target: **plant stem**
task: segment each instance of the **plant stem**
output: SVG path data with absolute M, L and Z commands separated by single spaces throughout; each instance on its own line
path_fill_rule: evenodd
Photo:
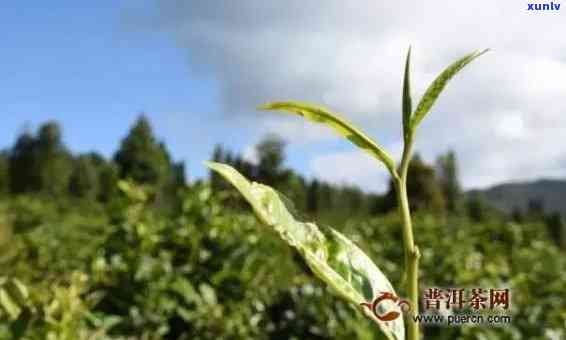
M 402 220 L 403 226 L 402 230 L 405 262 L 405 271 L 404 276 L 407 280 L 407 286 L 408 296 L 411 307 L 410 314 L 408 320 L 408 331 L 407 340 L 420 340 L 419 324 L 414 318 L 418 313 L 419 308 L 418 269 L 420 253 L 414 242 L 412 222 L 407 192 L 407 174 L 412 152 L 413 142 L 413 134 L 405 137 L 405 144 L 401 163 L 398 176 L 394 179 L 400 212 Z

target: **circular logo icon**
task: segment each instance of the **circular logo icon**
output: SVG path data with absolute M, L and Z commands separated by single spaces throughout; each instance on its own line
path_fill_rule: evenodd
M 391 301 L 400 307 L 401 311 L 406 312 L 410 310 L 410 305 L 408 301 L 401 299 L 393 294 L 389 292 L 382 292 L 379 296 L 375 298 L 373 302 L 369 303 L 361 303 L 361 305 L 369 308 L 372 312 L 376 318 L 382 321 L 392 321 L 398 318 L 402 314 L 394 310 L 381 313 L 378 312 L 378 307 L 382 302 L 387 301 Z

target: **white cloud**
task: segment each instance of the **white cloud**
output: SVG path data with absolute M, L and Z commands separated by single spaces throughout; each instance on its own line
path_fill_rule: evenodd
M 429 159 L 451 147 L 458 153 L 465 186 L 483 186 L 502 181 L 563 174 L 566 151 L 560 147 L 566 134 L 566 102 L 562 99 L 566 91 L 566 21 L 562 12 L 546 13 L 527 11 L 526 2 L 506 1 L 426 2 L 401 1 L 393 3 L 370 1 L 345 2 L 336 0 L 323 2 L 243 0 L 198 2 L 194 1 L 164 0 L 160 3 L 160 14 L 151 23 L 170 33 L 179 47 L 184 50 L 192 69 L 217 78 L 221 86 L 221 97 L 225 112 L 240 114 L 250 112 L 259 104 L 267 101 L 290 98 L 321 103 L 345 114 L 388 145 L 398 141 L 401 80 L 404 54 L 409 43 L 413 46 L 413 62 L 414 95 L 421 94 L 438 72 L 457 57 L 476 48 L 492 47 L 493 51 L 472 64 L 450 84 L 419 131 L 417 148 Z M 276 130 L 293 142 L 309 143 L 328 139 L 329 135 L 311 124 L 305 125 L 282 118 L 275 123 L 267 118 L 258 124 L 258 129 Z M 364 172 L 338 167 L 324 167 L 319 164 L 346 161 L 343 155 L 322 156 L 312 161 L 313 166 L 324 178 L 341 181 L 344 177 L 365 187 L 377 185 Z M 351 158 L 352 162 L 364 165 L 363 160 Z
M 363 189 L 367 191 L 384 192 L 387 188 L 387 184 L 388 174 L 383 165 L 366 153 L 354 151 L 350 152 L 342 152 L 319 156 L 315 158 L 311 161 L 310 168 L 315 176 L 326 181 L 341 184 L 361 184 Z
M 495 128 L 498 137 L 514 140 L 518 140 L 522 138 L 527 138 L 527 133 L 524 120 L 521 112 L 512 112 L 504 113 L 502 112 L 500 116 L 494 119 L 492 123 Z

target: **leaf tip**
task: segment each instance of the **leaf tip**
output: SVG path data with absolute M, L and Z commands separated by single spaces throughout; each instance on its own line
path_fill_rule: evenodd
M 203 164 L 208 168 L 214 171 L 216 171 L 218 172 L 221 167 L 226 165 L 224 165 L 224 164 L 212 161 L 203 161 Z
M 278 108 L 280 106 L 281 102 L 270 102 L 258 106 L 257 109 L 257 110 L 266 111 L 274 110 Z
M 492 50 L 489 48 L 488 48 L 481 50 L 477 50 L 472 53 L 471 53 L 469 61 L 470 62 L 475 59 Z
M 487 48 L 483 50 L 478 52 L 476 55 L 476 57 L 478 57 L 491 51 L 491 48 Z

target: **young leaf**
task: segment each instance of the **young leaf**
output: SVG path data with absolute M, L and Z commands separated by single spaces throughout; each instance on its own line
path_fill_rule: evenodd
M 232 167 L 220 163 L 206 162 L 207 166 L 218 173 L 236 187 L 249 203 L 260 221 L 277 232 L 284 241 L 296 249 L 316 276 L 323 281 L 339 296 L 358 307 L 368 317 L 375 321 L 388 339 L 397 340 L 404 340 L 404 326 L 402 317 L 389 321 L 382 321 L 377 318 L 364 306 L 359 303 L 370 302 L 380 293 L 387 292 L 395 295 L 395 291 L 389 281 L 365 253 L 346 237 L 332 228 L 322 228 L 313 223 L 297 221 L 277 192 L 268 186 L 253 182 L 251 183 Z M 388 301 L 378 304 L 380 314 L 393 309 L 399 311 L 399 307 Z
M 406 141 L 411 132 L 411 128 L 410 123 L 412 111 L 412 103 L 410 85 L 410 64 L 411 48 L 409 47 L 406 58 L 404 77 L 403 90 L 402 108 L 403 114 L 403 127 L 404 137 Z
M 29 296 L 29 292 L 26 286 L 22 282 L 15 278 L 10 279 L 3 287 L 16 303 L 20 305 L 25 305 Z
M 466 55 L 452 64 L 441 73 L 430 85 L 421 99 L 416 109 L 411 122 L 411 127 L 415 129 L 431 108 L 450 79 L 467 65 L 475 59 L 488 51 L 487 49 L 480 52 L 476 51 Z
M 20 314 L 21 313 L 21 309 L 13 299 L 4 288 L 0 287 L 0 308 L 4 309 L 5 311 L 12 320 L 16 320 Z
M 273 102 L 261 106 L 260 109 L 265 110 L 280 110 L 290 112 L 302 116 L 308 120 L 327 125 L 359 147 L 368 152 L 373 156 L 385 164 L 391 174 L 395 174 L 395 164 L 391 157 L 376 143 L 361 131 L 335 113 L 333 113 L 323 108 L 303 103 L 295 102 Z

